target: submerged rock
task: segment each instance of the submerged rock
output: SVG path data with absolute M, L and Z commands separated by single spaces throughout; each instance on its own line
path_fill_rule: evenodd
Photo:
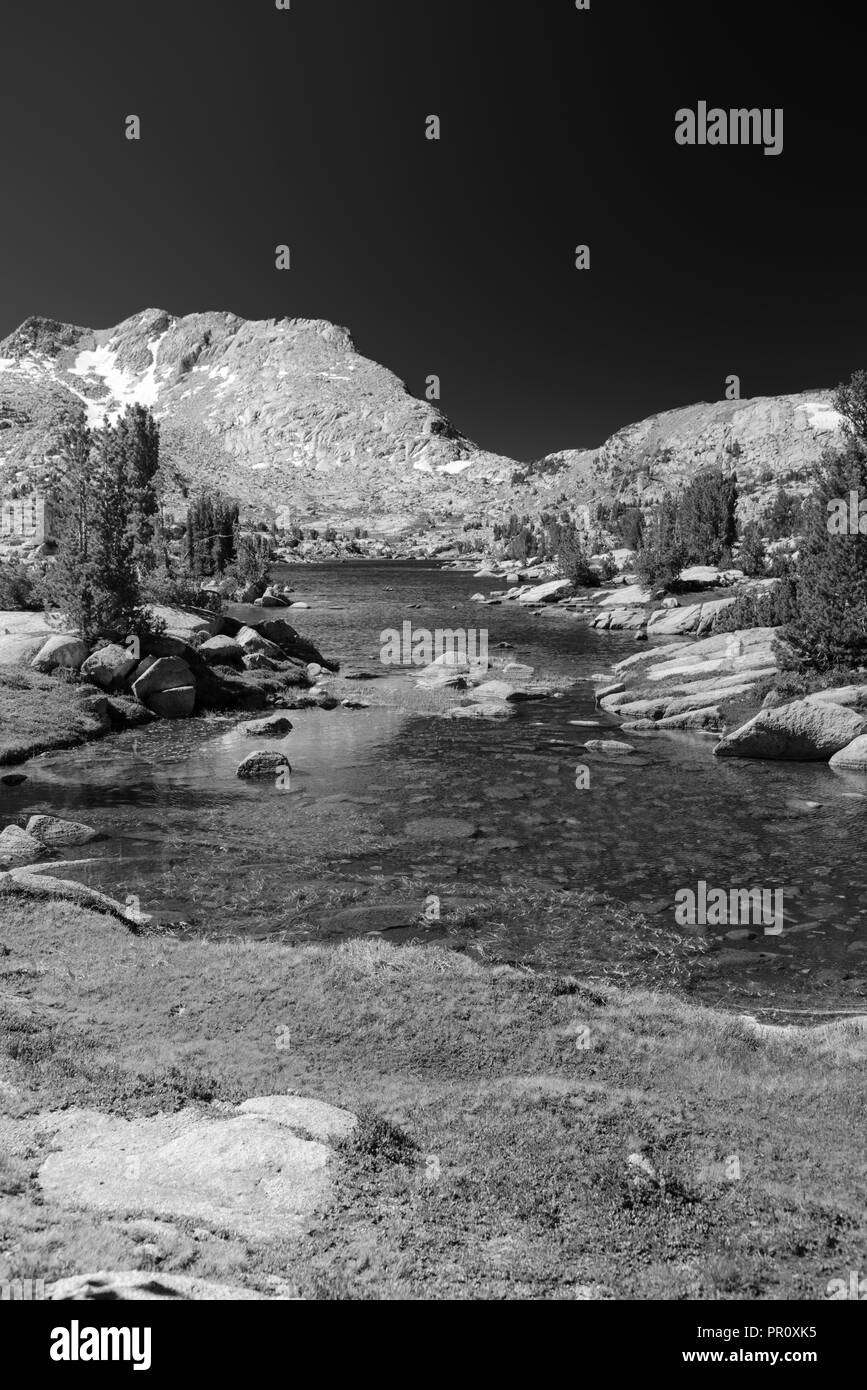
M 237 770 L 237 777 L 244 780 L 267 779 L 272 779 L 282 772 L 291 773 L 291 768 L 285 755 L 276 752 L 260 750 L 249 755 L 242 761 Z
M 508 719 L 514 716 L 516 712 L 515 703 L 493 700 L 491 701 L 481 701 L 471 704 L 464 705 L 445 711 L 442 717 L 449 720 L 497 720 Z
M 614 740 L 592 740 L 587 742 L 585 746 L 587 751 L 611 757 L 621 758 L 635 755 L 637 750 L 628 744 Z
M 59 847 L 83 845 L 97 838 L 98 832 L 87 825 L 65 820 L 48 815 L 35 815 L 30 818 L 27 825 L 27 832 L 43 844 L 50 847 Z
M 473 823 L 459 818 L 437 817 L 430 817 L 408 823 L 404 828 L 404 833 L 409 839 L 421 841 L 433 841 L 458 840 L 475 838 L 479 833 L 478 828 Z
M 293 731 L 293 725 L 286 715 L 276 714 L 265 719 L 253 722 L 244 726 L 244 731 L 248 736 L 257 737 L 284 738 Z

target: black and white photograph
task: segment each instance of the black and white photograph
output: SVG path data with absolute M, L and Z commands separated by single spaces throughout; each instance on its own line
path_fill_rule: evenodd
M 221 1340 L 250 1325 L 263 1357 L 293 1325 L 292 1303 L 585 1303 L 570 1320 L 588 1349 L 664 1373 L 691 1364 L 832 1365 L 853 1316 L 823 1305 L 867 1300 L 867 348 L 864 47 L 851 6 L 799 0 L 258 0 L 3 0 L 0 262 L 0 1321 L 19 1319 L 28 1366 L 63 1375 L 103 1361 L 158 1376 L 197 1365 L 170 1340 L 195 1317 L 219 1369 Z

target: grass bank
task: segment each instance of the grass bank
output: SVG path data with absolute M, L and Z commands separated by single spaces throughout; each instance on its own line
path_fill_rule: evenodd
M 0 1277 L 53 1278 L 100 1268 L 172 1271 L 267 1290 L 277 1281 L 307 1298 L 823 1298 L 828 1282 L 863 1266 L 867 1233 L 867 1175 L 863 1159 L 866 1035 L 852 1025 L 778 1035 L 656 992 L 477 963 L 433 944 L 393 948 L 374 939 L 333 947 L 209 941 L 132 934 L 116 921 L 69 904 L 0 898 L 0 1123 L 30 1136 L 26 1145 L 0 1142 Z M 152 1223 L 65 1209 L 41 1197 L 37 1176 L 44 1152 L 39 1114 L 77 1104 L 132 1117 L 291 1091 L 364 1113 L 359 1142 L 337 1156 L 336 1194 L 299 1243 L 258 1243 L 192 1223 Z
M 43 675 L 18 666 L 1 666 L 0 671 L 0 767 L 19 764 L 43 752 L 73 748 L 103 736 L 107 732 L 105 723 L 84 706 L 76 692 L 81 690 L 80 685 L 53 676 Z M 92 695 L 99 695 L 95 687 L 85 687 Z

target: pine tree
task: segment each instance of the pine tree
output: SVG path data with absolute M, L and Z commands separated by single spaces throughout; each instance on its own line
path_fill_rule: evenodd
M 640 583 L 652 589 L 667 588 L 676 583 L 687 560 L 687 552 L 683 542 L 678 502 L 671 494 L 666 493 L 649 527 L 644 533 L 642 545 L 636 560 L 636 570 Z
M 151 412 L 138 404 L 128 408 L 117 427 L 118 442 L 124 453 L 129 495 L 129 528 L 133 543 L 134 560 L 141 573 L 146 574 L 154 569 L 157 561 L 156 546 L 159 505 L 157 487 L 159 464 L 159 430 Z
M 845 448 L 824 454 L 813 494 L 804 510 L 804 534 L 800 547 L 798 570 L 798 614 L 784 632 L 794 651 L 799 669 L 823 671 L 835 666 L 853 668 L 867 662 L 867 536 L 858 529 L 841 533 L 830 521 L 842 505 L 847 512 L 852 491 L 862 502 L 867 500 L 867 372 L 858 372 L 838 391 L 834 404 L 848 422 Z
M 744 528 L 741 540 L 739 561 L 741 569 L 749 577 L 761 577 L 765 575 L 766 548 L 759 525 L 754 521 L 750 521 Z
M 763 525 L 771 541 L 790 537 L 799 532 L 802 522 L 803 505 L 800 497 L 788 494 L 781 485 L 775 495 L 773 503 L 767 513 Z
M 208 578 L 224 573 L 234 560 L 236 547 L 236 533 L 239 515 L 239 506 L 219 493 L 203 493 L 190 503 L 187 518 L 187 561 L 189 572 L 196 579 Z
M 699 475 L 687 487 L 680 501 L 679 510 L 683 542 L 690 560 L 700 564 L 717 565 L 731 549 L 736 539 L 737 480 L 735 476 L 717 469 Z
M 123 429 L 117 426 L 103 429 L 94 435 L 92 481 L 92 552 L 97 577 L 96 616 L 99 632 L 113 637 L 124 637 L 134 626 L 141 599 L 141 593 L 135 558 L 135 540 L 131 528 L 132 490 L 128 467 L 128 440 Z
M 97 633 L 96 600 L 97 579 L 91 540 L 92 510 L 89 479 L 92 437 L 83 412 L 65 431 L 60 442 L 55 497 L 60 518 L 55 561 L 45 579 L 45 599 L 68 615 L 72 627 L 88 640 Z

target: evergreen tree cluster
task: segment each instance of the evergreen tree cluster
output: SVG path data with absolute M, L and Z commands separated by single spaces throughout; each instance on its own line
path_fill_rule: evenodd
M 191 577 L 197 580 L 223 575 L 235 560 L 240 507 L 219 493 L 204 493 L 190 503 L 187 515 L 186 550 L 187 567 Z
M 682 569 L 689 564 L 717 565 L 729 558 L 737 536 L 737 506 L 738 492 L 736 475 L 719 470 L 710 470 L 699 475 L 677 496 L 666 492 L 647 526 L 638 554 L 636 567 L 640 581 L 651 588 L 668 587 L 676 583 Z
M 55 494 L 62 519 L 55 563 L 46 578 L 46 598 L 68 615 L 75 628 L 88 639 L 99 635 L 119 638 L 140 628 L 143 622 L 142 591 L 145 577 L 156 568 L 159 448 L 158 431 L 152 416 L 140 405 L 129 407 L 117 423 L 97 430 L 89 428 L 81 411 L 63 433 L 60 443 Z
M 842 533 L 828 521 L 853 492 L 862 502 L 867 501 L 867 372 L 857 372 L 836 394 L 835 407 L 846 418 L 846 439 L 844 448 L 826 453 L 817 471 L 814 490 L 804 510 L 804 528 L 799 550 L 797 581 L 797 617 L 785 627 L 785 637 L 794 655 L 789 662 L 801 671 L 826 671 L 838 667 L 856 669 L 867 663 L 867 536 L 857 527 Z

